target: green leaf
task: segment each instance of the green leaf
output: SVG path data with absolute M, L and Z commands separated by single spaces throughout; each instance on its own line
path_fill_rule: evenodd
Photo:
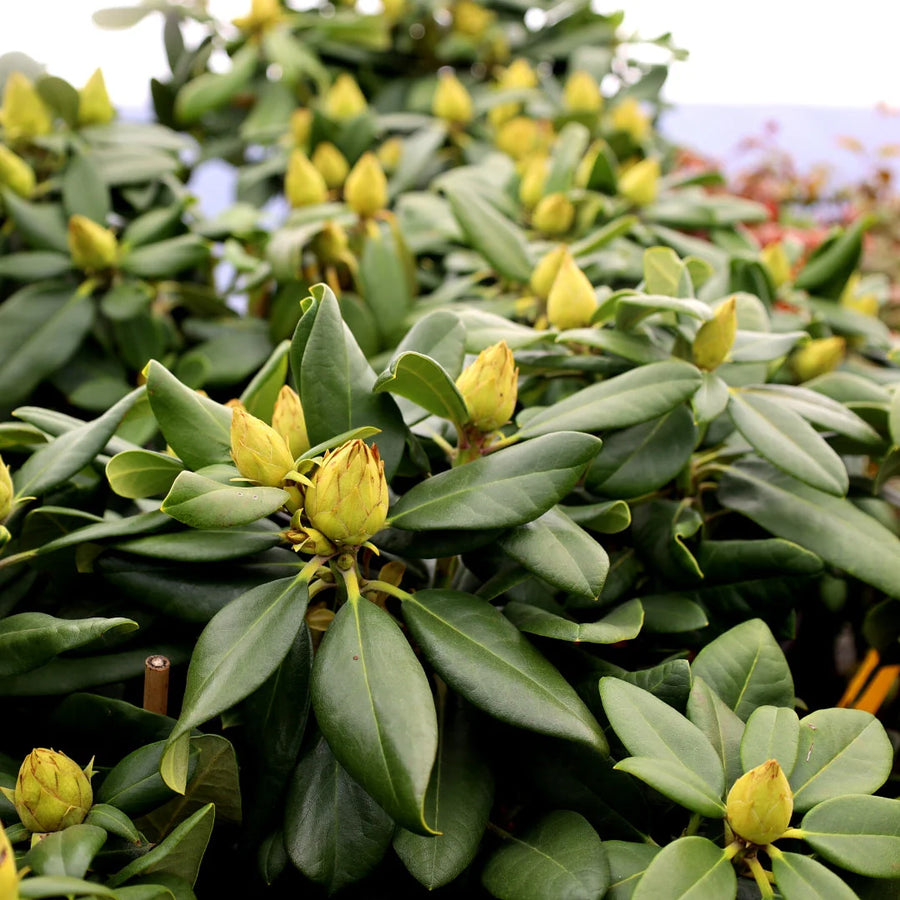
M 230 449 L 231 409 L 200 395 L 180 382 L 159 362 L 151 360 L 147 368 L 147 391 L 153 413 L 168 444 L 190 469 L 198 469 L 217 463 L 230 462 Z
M 793 708 L 794 702 L 793 680 L 786 659 L 768 626 L 761 619 L 754 619 L 735 626 L 701 649 L 691 666 L 694 677 L 701 677 L 744 722 L 758 706 L 766 705 Z
M 231 58 L 231 69 L 225 73 L 206 72 L 188 82 L 179 91 L 175 100 L 175 117 L 181 124 L 191 124 L 208 112 L 222 107 L 238 93 L 252 77 L 259 62 L 259 46 L 254 42 L 247 42 Z
M 713 793 L 707 783 L 694 772 L 682 763 L 674 760 L 637 756 L 632 756 L 618 762 L 614 768 L 618 771 L 626 772 L 641 780 L 660 793 L 687 809 L 707 817 L 720 818 L 724 817 L 724 806 L 720 797 Z
M 18 884 L 19 897 L 23 900 L 28 900 L 42 898 L 56 898 L 62 895 L 67 897 L 76 896 L 98 896 L 116 898 L 117 894 L 112 889 L 101 884 L 67 876 L 38 876 L 24 879 Z
M 727 411 L 737 429 L 758 453 L 781 470 L 820 490 L 839 496 L 846 494 L 849 484 L 847 472 L 843 462 L 818 433 L 796 413 L 762 395 L 748 392 L 732 392 Z
M 725 410 L 730 397 L 728 385 L 716 372 L 704 372 L 702 384 L 691 399 L 695 417 L 698 424 L 710 422 L 716 418 Z
M 772 858 L 772 870 L 778 890 L 786 900 L 858 900 L 857 894 L 838 876 L 813 858 L 801 854 L 780 852 Z
M 287 492 L 277 488 L 254 485 L 228 486 L 193 472 L 183 471 L 178 474 L 160 509 L 176 520 L 194 528 L 208 529 L 244 525 L 265 517 L 280 509 L 290 498 Z
M 602 753 L 607 753 L 607 746 L 600 727 L 576 692 L 553 665 L 534 648 L 514 625 L 486 601 L 458 591 L 428 589 L 405 598 L 402 607 L 404 621 L 429 662 L 447 683 L 470 702 L 501 721 L 542 733 L 583 743 Z
M 644 612 L 644 630 L 649 633 L 673 634 L 705 628 L 709 623 L 706 611 L 701 605 L 684 596 L 651 595 L 640 597 Z
M 65 274 L 72 269 L 71 259 L 67 255 L 54 251 L 36 250 L 5 254 L 0 260 L 0 277 L 9 278 L 16 281 L 28 282 L 57 277 Z
M 372 388 L 374 392 L 388 391 L 406 398 L 434 415 L 448 419 L 455 424 L 461 425 L 470 419 L 466 403 L 451 377 L 440 364 L 429 357 L 413 351 L 401 353 L 393 359 L 389 367 L 376 381 Z
M 100 618 L 64 619 L 37 612 L 25 612 L 0 619 L 0 677 L 22 674 L 44 664 L 59 654 L 99 639 L 108 634 L 123 634 L 138 628 L 138 623 L 128 618 Z
M 15 474 L 13 481 L 19 497 L 40 496 L 65 482 L 96 457 L 105 447 L 126 414 L 135 404 L 145 390 L 141 386 L 130 393 L 95 420 L 81 424 L 36 450 Z
M 312 703 L 318 723 L 340 765 L 401 825 L 420 834 L 434 834 L 433 826 L 425 820 L 425 795 L 437 750 L 437 720 L 427 677 L 399 627 L 391 616 L 367 600 L 350 598 L 333 619 L 316 656 L 312 676 Z
M 66 214 L 70 217 L 76 214 L 82 215 L 105 227 L 111 206 L 109 192 L 107 187 L 89 156 L 77 152 L 70 160 L 62 178 L 62 198 Z
M 654 294 L 643 295 L 624 293 L 616 304 L 615 322 L 617 329 L 628 332 L 647 317 L 660 313 L 670 313 L 704 321 L 712 318 L 713 312 L 710 306 L 704 302 L 697 300 L 662 296 Z
M 875 519 L 847 500 L 817 490 L 760 462 L 748 461 L 727 469 L 720 483 L 719 499 L 725 507 L 738 511 L 779 537 L 793 541 L 815 553 L 827 562 L 882 590 L 890 596 L 900 596 L 900 539 Z
M 250 590 L 218 612 L 202 632 L 191 657 L 181 714 L 169 737 L 161 768 L 165 782 L 178 793 L 184 793 L 187 780 L 187 748 L 184 742 L 190 730 L 227 710 L 258 688 L 272 673 L 287 653 L 304 619 L 308 595 L 308 584 L 297 577 L 289 577 L 264 584 Z
M 135 7 L 111 7 L 98 10 L 93 13 L 92 18 L 94 24 L 101 28 L 114 30 L 130 28 L 137 24 L 153 11 L 153 7 L 148 4 Z
M 801 823 L 804 838 L 817 853 L 830 862 L 856 873 L 871 877 L 896 879 L 900 877 L 900 800 L 855 794 L 833 798 L 818 804 L 807 812 Z
M 430 781 L 425 804 L 426 818 L 439 833 L 435 836 L 422 836 L 401 828 L 394 836 L 393 847 L 409 872 L 430 891 L 450 883 L 471 864 L 477 853 L 489 816 L 494 796 L 492 775 L 489 767 L 477 751 L 472 733 L 477 726 L 466 707 L 445 696 L 440 717 L 438 754 Z
M 179 825 L 164 839 L 146 854 L 137 858 L 109 879 L 108 884 L 112 887 L 117 887 L 139 875 L 175 875 L 193 885 L 196 880 L 201 862 L 212 832 L 215 816 L 214 804 L 209 803 Z
M 111 458 L 106 466 L 106 476 L 113 491 L 120 496 L 133 499 L 157 496 L 168 492 L 179 473 L 184 471 L 183 463 L 170 455 L 149 450 L 140 449 L 124 451 Z
M 453 213 L 470 243 L 500 275 L 517 282 L 527 283 L 532 273 L 532 263 L 525 234 L 493 205 L 469 187 L 460 184 L 446 183 L 444 189 L 451 206 Z
M 249 525 L 211 530 L 194 530 L 155 535 L 117 542 L 111 545 L 114 549 L 144 557 L 174 561 L 193 562 L 210 562 L 234 559 L 263 552 L 281 543 L 282 537 L 279 531 L 268 524 L 266 519 Z
M 604 900 L 630 900 L 639 880 L 654 857 L 661 850 L 657 847 L 648 844 L 617 840 L 615 841 L 604 841 L 603 848 L 610 868 L 610 885 Z
M 748 718 L 740 747 L 740 757 L 744 773 L 772 759 L 777 760 L 786 777 L 790 777 L 796 761 L 800 735 L 799 719 L 793 710 L 784 707 L 760 706 Z
M 606 714 L 618 737 L 633 756 L 661 760 L 686 770 L 706 786 L 711 808 L 723 815 L 724 807 L 720 799 L 724 791 L 724 771 L 718 753 L 700 729 L 670 706 L 647 691 L 618 678 L 608 676 L 600 679 L 600 694 Z M 717 815 L 711 811 L 704 815 Z
M 335 758 L 326 740 L 321 736 L 297 763 L 288 791 L 285 810 L 284 843 L 291 861 L 309 879 L 324 886 L 330 894 L 363 878 L 380 862 L 390 842 L 395 826 L 393 821 L 362 787 L 350 777 Z
M 541 410 L 529 418 L 519 433 L 520 438 L 529 438 L 566 430 L 594 432 L 606 429 L 621 428 L 657 418 L 690 398 L 702 382 L 701 373 L 692 365 L 679 361 L 666 361 L 646 365 L 585 388 L 567 398 Z
M 816 711 L 800 720 L 800 736 L 795 766 L 788 779 L 794 795 L 794 810 L 804 812 L 824 800 L 850 793 L 868 794 L 875 791 L 884 783 L 890 772 L 893 754 L 892 745 L 881 723 L 870 713 L 854 709 L 833 708 Z
M 609 870 L 599 837 L 587 820 L 576 812 L 563 810 L 548 814 L 521 837 L 510 835 L 508 843 L 500 847 L 488 860 L 482 873 L 482 884 L 497 900 L 545 900 L 550 897 L 574 900 L 597 900 L 604 895 L 609 884 Z
M 593 492 L 605 497 L 624 498 L 637 497 L 657 490 L 674 478 L 689 461 L 697 439 L 697 430 L 687 406 L 679 405 L 659 418 L 613 433 L 604 439 L 604 446 L 589 468 L 585 479 L 587 487 Z
M 533 605 L 517 601 L 510 602 L 504 608 L 504 614 L 523 632 L 579 643 L 611 644 L 635 638 L 640 631 L 643 623 L 643 609 L 640 600 L 630 600 L 615 609 L 601 619 L 591 622 L 577 622 Z
M 737 890 L 737 881 L 733 865 L 722 849 L 707 839 L 699 836 L 682 837 L 668 844 L 654 857 L 638 884 L 632 900 L 659 900 L 662 896 L 668 900 L 734 900 Z
M 241 395 L 241 401 L 248 412 L 265 422 L 270 422 L 278 395 L 285 384 L 288 370 L 290 345 L 290 341 L 284 340 L 279 343 L 266 362 L 253 377 Z
M 361 291 L 366 303 L 375 315 L 377 329 L 383 344 L 392 345 L 405 331 L 405 320 L 413 304 L 413 298 L 407 268 L 409 253 L 399 232 L 386 223 L 376 223 L 374 232 L 366 235 L 360 256 L 358 274 Z
M 421 176 L 434 161 L 436 154 L 446 139 L 448 127 L 442 122 L 438 121 L 415 132 L 404 139 L 401 161 L 392 174 L 388 184 L 390 197 L 397 197 L 414 187 Z
M 16 229 L 32 249 L 54 251 L 69 255 L 68 242 L 67 219 L 61 205 L 54 203 L 33 203 L 23 199 L 4 186 L 0 191 L 6 212 L 15 224 Z
M 848 278 L 857 267 L 862 251 L 862 234 L 873 224 L 874 216 L 862 215 L 848 228 L 843 230 L 832 240 L 827 241 L 812 254 L 794 280 L 794 288 L 819 296 L 834 299 L 838 298 Z
M 743 773 L 740 756 L 740 748 L 745 724 L 724 702 L 700 676 L 693 676 L 686 712 L 688 719 L 700 729 L 715 749 L 725 772 L 725 790 L 729 790 L 731 786 Z
M 29 866 L 40 876 L 66 876 L 74 878 L 83 878 L 92 861 L 107 840 L 107 834 L 102 828 L 88 824 L 77 824 L 45 836 L 28 852 L 22 864 Z
M 0 308 L 0 404 L 10 408 L 26 399 L 43 380 L 67 363 L 94 323 L 94 308 L 90 298 L 76 292 L 69 286 L 52 283 L 37 283 L 24 288 L 5 299 Z
M 207 242 L 197 234 L 187 234 L 128 249 L 122 256 L 119 262 L 121 270 L 139 278 L 154 279 L 170 278 L 186 269 L 202 266 L 209 260 L 210 251 Z
M 413 487 L 394 505 L 387 524 L 407 530 L 458 529 L 469 530 L 516 526 L 531 521 L 546 512 L 569 493 L 601 445 L 597 439 L 584 434 L 560 432 L 501 450 L 462 466 L 441 473 Z
M 602 590 L 609 568 L 609 561 L 604 549 L 557 506 L 552 508 L 535 520 L 516 527 L 502 535 L 497 543 L 503 551 L 527 569 L 555 586 L 584 598 L 596 600 Z
M 619 500 L 578 506 L 559 505 L 559 509 L 577 524 L 589 530 L 605 534 L 613 534 L 621 532 L 631 525 L 631 512 L 627 503 Z
M 678 290 L 684 266 L 677 253 L 669 247 L 655 246 L 644 250 L 643 259 L 644 289 L 646 293 L 674 297 L 678 297 Z
M 92 825 L 102 828 L 108 833 L 122 838 L 135 844 L 141 844 L 141 835 L 129 817 L 122 811 L 114 806 L 96 802 L 91 807 L 85 820 L 85 824 Z

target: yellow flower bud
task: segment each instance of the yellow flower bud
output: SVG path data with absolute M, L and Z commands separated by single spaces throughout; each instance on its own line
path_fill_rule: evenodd
M 86 272 L 103 272 L 115 266 L 118 254 L 118 243 L 113 232 L 81 214 L 75 214 L 68 220 L 68 246 L 72 261 L 75 267 Z
M 871 292 L 860 292 L 860 272 L 854 272 L 850 277 L 839 299 L 840 305 L 847 308 L 868 316 L 877 316 L 879 311 L 879 302 L 875 294 Z
M 760 252 L 760 260 L 769 273 L 776 288 L 788 281 L 791 275 L 791 264 L 783 244 L 779 241 L 768 244 Z
M 386 208 L 388 201 L 387 181 L 377 157 L 371 152 L 365 152 L 353 167 L 347 177 L 344 186 L 344 200 L 359 217 L 367 218 Z
M 519 185 L 519 198 L 524 207 L 530 209 L 536 206 L 542 198 L 549 170 L 548 158 L 542 154 L 536 154 L 524 162 L 525 168 Z
M 19 897 L 17 868 L 13 849 L 5 830 L 0 825 L 0 900 L 15 900 Z
M 280 22 L 285 15 L 279 0 L 251 0 L 251 10 L 247 15 L 233 19 L 232 23 L 241 30 L 247 32 L 255 32 L 267 30 Z
M 737 328 L 736 299 L 732 297 L 718 307 L 713 318 L 703 323 L 695 336 L 692 347 L 694 362 L 699 368 L 709 371 L 714 370 L 726 360 L 733 344 Z
M 52 128 L 52 115 L 29 79 L 22 72 L 14 71 L 7 78 L 4 88 L 2 106 L 0 106 L 0 123 L 3 127 L 6 140 L 10 142 L 31 138 L 49 133 Z
M 383 464 L 376 447 L 370 447 L 357 438 L 326 454 L 323 461 L 314 474 L 305 495 L 305 511 L 312 527 L 334 544 L 355 546 L 363 543 L 383 528 L 387 515 L 389 500 Z
M 102 71 L 97 68 L 79 93 L 78 122 L 79 126 L 99 125 L 108 123 L 116 116 L 108 93 Z
M 290 152 L 284 183 L 285 195 L 291 207 L 296 208 L 318 204 L 326 202 L 328 190 L 325 180 L 319 171 L 300 149 L 295 149 Z
M 291 141 L 294 146 L 304 149 L 307 148 L 311 131 L 313 115 L 312 110 L 302 107 L 293 111 L 289 120 L 289 132 Z
M 30 197 L 34 191 L 36 180 L 34 171 L 26 161 L 4 145 L 0 143 L 0 185 L 8 187 L 17 194 L 26 198 Z
M 324 97 L 324 112 L 327 117 L 336 121 L 345 121 L 355 118 L 365 112 L 368 107 L 366 99 L 354 78 L 346 72 L 340 74 L 332 85 L 327 90 Z
M 456 380 L 456 385 L 465 401 L 469 416 L 469 422 L 480 431 L 487 433 L 495 431 L 508 422 L 512 415 L 517 401 L 518 373 L 512 352 L 504 340 L 483 350 L 470 365 L 465 368 Z
M 568 254 L 568 247 L 564 244 L 560 244 L 543 256 L 533 271 L 529 283 L 532 290 L 536 296 L 543 300 L 547 299 L 563 260 Z
M 537 205 L 532 216 L 532 224 L 538 231 L 548 235 L 559 235 L 569 231 L 574 221 L 575 209 L 571 201 L 562 193 L 555 193 L 543 197 Z
M 535 120 L 522 116 L 517 116 L 503 124 L 496 133 L 495 142 L 497 148 L 515 160 L 521 159 L 528 155 L 539 145 L 539 125 Z
M 339 149 L 333 143 L 325 141 L 318 144 L 312 156 L 312 163 L 322 176 L 328 189 L 335 189 L 343 185 L 349 171 L 349 165 L 346 159 Z
M 729 792 L 726 802 L 726 816 L 733 833 L 751 843 L 764 846 L 779 838 L 788 827 L 793 810 L 793 795 L 786 777 L 777 760 L 772 759 L 752 769 L 736 781 Z
M 571 254 L 565 250 L 547 299 L 547 319 L 552 326 L 560 330 L 564 330 L 588 326 L 597 307 L 596 293 L 590 281 L 578 266 Z
M 432 111 L 435 116 L 453 125 L 466 125 L 473 117 L 473 108 L 472 99 L 467 89 L 452 72 L 442 72 L 439 78 L 432 102 Z
M 636 163 L 621 174 L 618 183 L 619 193 L 633 204 L 639 206 L 647 206 L 656 200 L 660 175 L 660 164 L 656 158 L 646 158 Z
M 20 767 L 14 793 L 4 789 L 3 793 L 12 800 L 23 825 L 33 833 L 55 832 L 83 822 L 93 802 L 93 795 L 90 783 L 92 768 L 91 763 L 83 770 L 72 760 L 62 753 L 43 748 L 35 748 L 25 759 Z
M 454 29 L 457 33 L 476 38 L 481 37 L 494 21 L 496 14 L 492 11 L 485 8 L 481 3 L 477 3 L 472 0 L 457 0 L 452 11 Z
M 304 415 L 300 399 L 296 392 L 289 385 L 284 385 L 281 389 L 275 403 L 272 419 L 272 427 L 285 441 L 294 460 L 311 448 L 307 432 Z
M 0 522 L 6 519 L 12 510 L 13 506 L 14 489 L 9 466 L 3 463 L 2 455 L 0 458 Z
M 498 81 L 500 87 L 507 89 L 527 89 L 536 87 L 538 83 L 538 76 L 526 58 L 517 58 L 503 71 Z
M 400 164 L 403 154 L 404 148 L 403 141 L 398 137 L 392 137 L 383 142 L 376 150 L 377 157 L 383 168 L 386 173 L 393 173 Z
M 633 97 L 627 97 L 615 105 L 610 112 L 610 124 L 613 130 L 627 133 L 635 143 L 639 144 L 647 138 L 651 129 L 651 118 L 643 109 L 638 101 Z
M 791 364 L 799 380 L 803 382 L 836 369 L 841 363 L 844 357 L 846 349 L 846 343 L 843 337 L 832 336 L 825 338 L 811 340 L 795 350 L 791 357 Z
M 276 430 L 243 409 L 235 408 L 233 412 L 230 434 L 231 456 L 241 475 L 254 483 L 274 487 L 279 487 L 287 474 L 293 469 L 294 458 L 284 437 Z
M 606 142 L 602 140 L 593 141 L 578 164 L 574 177 L 574 183 L 576 187 L 585 188 L 588 186 L 595 163 L 606 145 Z
M 565 109 L 574 113 L 595 113 L 601 111 L 603 104 L 603 98 L 598 83 L 591 74 L 583 70 L 577 70 L 568 77 L 563 90 L 563 101 Z

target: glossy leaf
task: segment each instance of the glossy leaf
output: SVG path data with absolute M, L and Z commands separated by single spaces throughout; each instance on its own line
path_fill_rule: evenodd
M 272 673 L 287 653 L 304 619 L 308 595 L 308 585 L 294 576 L 267 583 L 250 590 L 221 610 L 208 624 L 198 640 L 192 655 L 181 713 L 169 739 L 161 765 L 164 780 L 175 792 L 184 793 L 187 781 L 187 736 L 191 729 L 222 713 L 258 688 Z
M 405 352 L 394 358 L 386 371 L 378 378 L 373 387 L 374 392 L 388 391 L 406 398 L 431 413 L 461 425 L 468 420 L 469 414 L 464 400 L 451 377 L 439 364 L 429 357 L 416 352 Z
M 632 896 L 634 900 L 658 900 L 662 897 L 672 900 L 732 900 L 736 896 L 737 882 L 734 868 L 722 849 L 707 839 L 699 836 L 691 836 L 677 839 L 663 848 L 651 861 Z
M 680 762 L 670 759 L 631 756 L 618 762 L 615 766 L 615 770 L 626 772 L 641 780 L 660 793 L 687 809 L 707 817 L 720 818 L 724 816 L 724 806 L 720 798 L 712 792 L 708 784 L 693 771 Z
M 123 634 L 138 628 L 138 623 L 128 618 L 102 618 L 64 619 L 37 612 L 24 612 L 0 619 L 0 677 L 16 675 L 32 670 L 46 663 L 59 654 L 99 639 L 106 634 Z
M 659 417 L 691 397 L 702 382 L 701 372 L 690 364 L 679 361 L 666 361 L 649 364 L 582 389 L 571 396 L 539 411 L 528 419 L 519 432 L 519 437 L 534 437 L 571 429 L 590 432 L 630 426 Z
M 702 678 L 742 720 L 746 721 L 757 706 L 768 705 L 792 708 L 794 704 L 794 692 L 792 676 L 785 657 L 767 625 L 761 619 L 754 619 L 735 626 L 701 649 L 691 666 L 693 675 Z
M 489 858 L 482 873 L 482 884 L 497 900 L 545 900 L 550 897 L 565 897 L 571 900 L 598 900 L 604 895 L 609 884 L 609 871 L 599 836 L 584 817 L 573 811 L 557 811 L 547 815 L 521 837 L 513 836 Z
M 772 858 L 772 871 L 779 891 L 786 900 L 858 900 L 858 896 L 839 876 L 811 857 L 796 853 L 780 852 Z
M 46 876 L 66 876 L 74 878 L 83 878 L 94 858 L 107 840 L 107 834 L 102 828 L 87 824 L 77 824 L 44 836 L 29 852 L 23 862 L 39 875 Z
M 581 742 L 605 754 L 607 746 L 599 725 L 575 691 L 552 664 L 537 651 L 511 622 L 486 601 L 458 591 L 440 590 L 422 590 L 404 600 L 402 610 L 404 621 L 428 661 L 448 684 L 471 703 L 504 722 L 552 736 Z
M 725 507 L 739 511 L 778 537 L 793 541 L 817 554 L 825 561 L 884 591 L 890 596 L 900 595 L 900 540 L 880 523 L 847 500 L 819 491 L 762 463 L 746 462 L 727 470 L 720 484 L 719 498 Z
M 78 213 L 105 227 L 111 205 L 108 188 L 101 177 L 90 157 L 77 152 L 70 159 L 62 178 L 62 199 L 66 214 L 70 217 Z
M 702 322 L 712 318 L 713 312 L 710 306 L 702 301 L 647 294 L 625 293 L 617 303 L 615 321 L 617 329 L 628 332 L 646 318 L 659 313 L 672 313 L 685 316 Z
M 384 344 L 393 344 L 405 331 L 405 321 L 414 301 L 407 269 L 409 253 L 399 232 L 385 223 L 376 223 L 375 228 L 366 235 L 359 258 L 358 274 L 361 293 L 375 317 L 377 331 Z
M 724 702 L 700 676 L 693 676 L 691 690 L 687 703 L 686 712 L 688 719 L 700 729 L 715 749 L 725 772 L 725 786 L 726 792 L 743 773 L 740 756 L 741 741 L 744 731 L 744 723 Z
M 169 534 L 151 535 L 118 542 L 110 545 L 115 549 L 142 557 L 189 562 L 213 562 L 239 558 L 270 549 L 281 543 L 282 539 L 280 532 L 268 526 L 257 523 L 246 526 L 208 530 L 181 531 Z
M 265 422 L 270 422 L 277 397 L 286 380 L 288 369 L 290 341 L 284 340 L 275 348 L 264 365 L 258 370 L 242 393 L 240 399 L 247 411 Z
M 621 532 L 631 525 L 631 512 L 629 507 L 624 501 L 610 501 L 582 506 L 571 506 L 559 505 L 559 509 L 577 524 L 589 530 L 605 534 L 613 534 Z
M 184 470 L 184 464 L 170 455 L 148 450 L 141 449 L 124 451 L 111 458 L 106 467 L 106 476 L 113 491 L 120 496 L 133 499 L 151 497 L 168 492 L 178 474 Z
M 600 446 L 598 439 L 583 434 L 561 432 L 504 449 L 459 467 L 441 473 L 413 487 L 393 506 L 387 524 L 404 529 L 485 529 L 521 525 L 542 515 L 569 493 Z
M 816 711 L 800 720 L 800 736 L 796 762 L 789 779 L 794 796 L 794 809 L 801 812 L 808 810 L 820 802 L 840 795 L 853 793 L 866 794 L 874 792 L 884 783 L 890 772 L 893 753 L 891 743 L 881 723 L 870 713 L 854 709 L 832 708 Z
M 846 494 L 849 483 L 846 469 L 841 459 L 815 430 L 796 413 L 762 395 L 748 392 L 734 392 L 729 402 L 728 412 L 737 429 L 759 454 L 783 471 L 818 489 L 837 496 Z
M 857 794 L 849 794 L 824 801 L 810 809 L 803 818 L 800 825 L 804 838 L 815 851 L 828 861 L 856 873 L 872 877 L 895 879 L 900 878 L 900 800 Z
M 193 472 L 184 471 L 179 473 L 161 506 L 161 510 L 176 520 L 193 528 L 207 529 L 245 525 L 267 516 L 281 508 L 289 499 L 288 493 L 278 488 L 253 485 L 228 486 Z
M 141 834 L 128 816 L 117 807 L 101 803 L 95 802 L 91 807 L 85 820 L 85 824 L 98 826 L 108 833 L 120 837 L 137 845 L 141 843 Z
M 312 704 L 319 725 L 339 763 L 400 824 L 420 834 L 433 833 L 432 825 L 425 818 L 425 795 L 437 750 L 437 719 L 426 675 L 395 620 L 367 600 L 351 598 L 338 612 L 327 631 L 315 659 L 312 675 Z
M 217 109 L 226 103 L 245 86 L 253 74 L 259 60 L 259 49 L 255 43 L 245 45 L 231 57 L 231 68 L 225 73 L 217 73 L 207 72 L 189 81 L 178 93 L 175 103 L 175 114 L 181 123 L 190 124 L 208 112 Z
M 504 614 L 523 632 L 578 643 L 610 644 L 635 638 L 640 632 L 644 617 L 640 600 L 630 600 L 614 609 L 600 620 L 589 622 L 578 622 L 533 605 L 517 601 L 510 602 L 504 608 Z
M 740 756 L 744 773 L 772 759 L 776 760 L 786 776 L 790 777 L 796 761 L 800 735 L 799 719 L 793 710 L 785 707 L 760 706 L 748 717 L 740 748 Z
M 630 900 L 643 873 L 660 849 L 648 844 L 617 840 L 603 842 L 603 847 L 610 870 L 610 885 L 604 900 Z
M 39 898 L 56 898 L 63 895 L 67 897 L 76 896 L 95 896 L 117 898 L 117 894 L 110 888 L 98 883 L 68 876 L 37 876 L 21 880 L 18 887 L 20 900 L 39 900 Z
M 291 861 L 307 878 L 323 886 L 332 893 L 363 878 L 380 862 L 389 844 L 395 827 L 392 819 L 348 774 L 335 758 L 326 740 L 321 736 L 299 761 L 292 777 L 286 800 L 284 832 L 284 844 Z
M 684 596 L 651 595 L 641 597 L 640 601 L 644 611 L 644 630 L 651 633 L 673 634 L 705 628 L 710 623 L 706 612 L 700 604 Z

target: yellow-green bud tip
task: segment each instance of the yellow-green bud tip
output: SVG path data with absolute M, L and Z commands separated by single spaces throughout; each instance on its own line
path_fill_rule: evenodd
M 50 112 L 31 81 L 22 72 L 14 71 L 7 77 L 3 93 L 3 100 L 0 109 L 0 123 L 3 127 L 5 139 L 9 142 L 29 139 L 49 133 L 52 128 L 52 118 Z
M 360 115 L 367 110 L 367 101 L 355 79 L 349 73 L 342 73 L 328 89 L 324 97 L 324 111 L 326 116 L 335 121 L 347 121 Z
M 36 183 L 35 173 L 29 164 L 21 157 L 4 145 L 0 143 L 0 184 L 9 187 L 12 191 L 21 196 L 27 198 L 33 194 Z
M 804 382 L 838 368 L 846 354 L 846 342 L 844 338 L 837 336 L 811 340 L 795 350 L 791 357 L 791 364 L 800 381 Z
M 628 97 L 616 104 L 610 112 L 610 124 L 614 130 L 628 134 L 635 143 L 639 144 L 645 140 L 651 129 L 651 118 L 642 108 L 639 102 L 633 97 Z
M 547 299 L 547 320 L 555 329 L 564 330 L 588 326 L 597 307 L 596 293 L 588 278 L 580 269 L 567 249 L 563 255 Z
M 595 113 L 601 111 L 603 104 L 603 98 L 598 83 L 591 74 L 583 70 L 576 70 L 568 78 L 564 87 L 563 96 L 563 102 L 566 110 L 575 113 Z
M 779 838 L 788 828 L 793 810 L 793 795 L 786 777 L 777 760 L 772 759 L 752 769 L 736 781 L 729 793 L 726 802 L 726 815 L 729 825 L 736 835 L 748 842 L 764 846 Z
M 241 475 L 251 481 L 262 485 L 276 487 L 280 486 L 287 473 L 293 469 L 293 457 L 286 441 L 276 430 L 238 406 L 233 409 L 230 435 L 231 455 Z
M 118 254 L 118 242 L 113 232 L 83 215 L 75 214 L 68 220 L 68 246 L 73 264 L 78 268 L 86 272 L 101 272 L 115 267 Z
M 19 897 L 17 868 L 11 843 L 4 829 L 0 825 L 0 899 L 5 900 L 15 900 Z
M 701 325 L 694 339 L 692 349 L 694 361 L 699 368 L 709 371 L 714 370 L 726 360 L 734 342 L 737 327 L 736 298 L 732 297 L 720 305 L 712 318 Z
M 559 244 L 543 256 L 533 271 L 529 283 L 532 290 L 537 297 L 543 300 L 547 299 L 563 260 L 568 254 L 567 244 Z
M 284 440 L 288 446 L 294 460 L 310 448 L 303 410 L 299 396 L 290 386 L 284 385 L 281 389 L 275 402 L 272 420 L 272 427 Z
M 312 163 L 322 176 L 328 189 L 335 189 L 342 186 L 349 171 L 349 165 L 343 154 L 333 143 L 325 141 L 317 145 L 311 159 Z
M 376 156 L 371 152 L 365 152 L 353 167 L 347 177 L 344 186 L 344 200 L 359 217 L 368 218 L 387 207 L 388 197 L 387 181 L 383 170 Z
M 115 114 L 106 86 L 102 71 L 97 68 L 79 93 L 78 122 L 80 126 L 107 124 L 114 118 Z
M 508 422 L 513 414 L 517 399 L 518 373 L 512 352 L 504 340 L 483 350 L 469 366 L 465 368 L 456 380 L 456 384 L 466 404 L 470 423 L 481 432 L 488 433 L 495 431 Z
M 473 106 L 471 96 L 466 88 L 452 72 L 442 72 L 439 78 L 432 102 L 432 111 L 434 115 L 451 124 L 464 125 L 471 121 L 473 114 Z
M 13 506 L 14 488 L 9 467 L 3 461 L 2 456 L 0 456 L 0 522 L 4 521 L 10 513 Z
M 646 158 L 634 164 L 621 174 L 618 181 L 619 193 L 636 206 L 644 206 L 649 205 L 655 201 L 658 193 L 658 184 L 661 172 L 659 161 L 655 158 Z
M 569 231 L 574 221 L 575 209 L 571 201 L 562 193 L 553 193 L 542 198 L 535 207 L 532 217 L 532 224 L 540 232 L 547 235 L 560 235 Z
M 323 203 L 327 198 L 328 189 L 325 180 L 319 171 L 302 151 L 295 148 L 291 153 L 288 160 L 288 166 L 284 184 L 286 198 L 292 208 L 296 208 Z
M 43 748 L 36 748 L 25 758 L 19 771 L 14 796 L 15 808 L 24 826 L 34 833 L 53 832 L 83 822 L 93 802 L 93 795 L 90 783 L 90 765 L 85 771 L 64 754 Z

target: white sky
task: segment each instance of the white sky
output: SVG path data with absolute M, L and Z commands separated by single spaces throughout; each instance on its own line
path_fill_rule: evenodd
M 756 0 L 735 4 L 720 0 L 624 0 L 625 28 L 652 37 L 670 30 L 678 44 L 691 52 L 690 60 L 673 66 L 665 96 L 672 103 L 706 103 L 875 107 L 880 102 L 900 108 L 900 83 L 896 47 L 900 26 L 900 4 L 887 0 L 857 0 L 848 8 L 831 7 L 820 0 Z M 112 5 L 134 6 L 137 0 L 0 0 L 3 24 L 0 34 L 0 54 L 19 49 L 48 66 L 49 71 L 81 87 L 96 66 L 102 66 L 115 105 L 122 107 L 144 107 L 148 102 L 150 76 L 167 74 L 163 53 L 161 17 L 154 13 L 133 29 L 115 32 L 97 30 L 91 20 L 92 11 Z M 212 13 L 225 20 L 245 12 L 251 0 L 208 0 Z M 617 6 L 599 2 L 600 7 L 614 10 Z

